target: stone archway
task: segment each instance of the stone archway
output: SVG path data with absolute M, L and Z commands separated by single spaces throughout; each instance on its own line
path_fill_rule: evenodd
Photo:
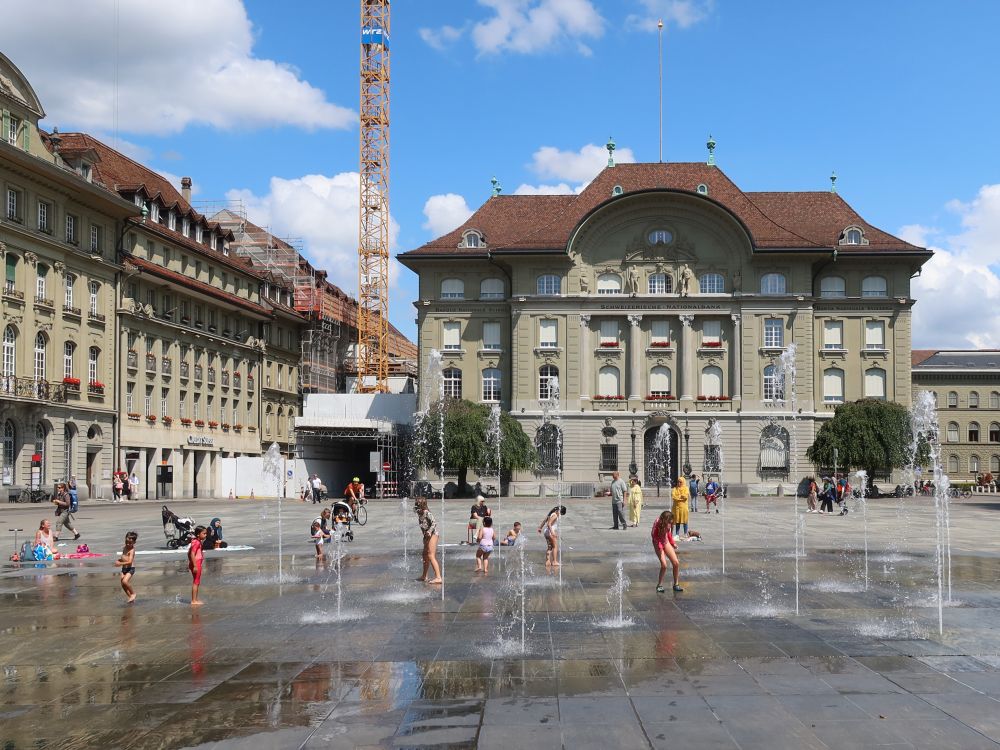
M 680 469 L 680 434 L 676 425 L 669 418 L 649 419 L 643 433 L 645 486 L 650 487 L 670 487 L 679 475 Z

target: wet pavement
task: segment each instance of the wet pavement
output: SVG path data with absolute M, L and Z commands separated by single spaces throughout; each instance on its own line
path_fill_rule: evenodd
M 519 632 L 521 561 L 512 549 L 495 552 L 490 578 L 474 575 L 473 548 L 462 546 L 468 502 L 449 502 L 445 523 L 445 591 L 418 582 L 417 528 L 412 514 L 391 501 L 369 504 L 370 520 L 342 550 L 340 600 L 334 548 L 325 563 L 316 564 L 307 531 L 316 506 L 284 502 L 282 576 L 278 577 L 277 504 L 273 501 L 219 501 L 171 504 L 200 522 L 222 516 L 228 541 L 254 549 L 208 553 L 200 610 L 189 607 L 190 581 L 183 552 L 167 552 L 157 504 L 84 506 L 77 520 L 91 549 L 108 557 L 2 568 L 0 748 L 60 748 L 562 747 L 833 748 L 1000 748 L 1000 593 L 995 532 L 999 508 L 990 502 L 956 502 L 952 512 L 952 587 L 939 635 L 933 513 L 928 498 L 872 501 L 869 512 L 867 589 L 862 513 L 841 517 L 795 514 L 790 497 L 731 501 L 726 512 L 725 576 L 722 572 L 722 514 L 699 514 L 691 520 L 707 541 L 680 543 L 684 593 L 658 594 L 648 529 L 664 502 L 651 499 L 640 528 L 611 532 L 607 499 L 567 501 L 562 582 L 541 567 L 544 546 L 535 529 L 552 500 L 501 500 L 499 528 L 521 519 L 527 531 L 524 651 Z M 136 604 L 126 605 L 112 563 L 126 529 L 140 531 Z M 33 533 L 46 507 L 0 506 L 0 533 L 19 526 Z M 607 597 L 619 558 L 631 582 L 621 605 L 629 625 L 613 628 L 618 604 Z M 794 519 L 805 518 L 804 555 L 795 556 Z

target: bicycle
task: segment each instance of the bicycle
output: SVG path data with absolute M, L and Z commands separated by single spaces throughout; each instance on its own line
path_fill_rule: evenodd
M 499 493 L 497 487 L 491 484 L 487 484 L 482 486 L 482 490 L 481 494 L 487 498 L 495 498 L 499 497 Z
M 955 498 L 968 498 L 972 495 L 971 491 L 967 488 L 951 487 L 948 491 L 949 496 Z
M 51 501 L 52 494 L 40 489 L 36 490 L 25 488 L 20 491 L 17 501 L 19 503 L 38 503 Z
M 354 521 L 360 526 L 364 526 L 367 521 L 367 511 L 365 506 L 367 505 L 367 498 L 362 497 L 357 499 L 357 507 L 354 514 Z

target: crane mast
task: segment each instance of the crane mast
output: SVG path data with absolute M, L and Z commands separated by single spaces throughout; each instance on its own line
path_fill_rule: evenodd
M 390 71 L 389 37 L 390 27 L 390 0 L 361 0 L 360 115 L 359 285 L 357 375 L 356 392 L 388 392 L 388 343 L 389 225 L 389 93 Z

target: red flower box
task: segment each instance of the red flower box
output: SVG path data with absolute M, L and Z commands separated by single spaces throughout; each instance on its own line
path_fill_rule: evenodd
M 699 395 L 698 397 L 697 395 L 697 400 L 702 401 L 708 400 L 707 399 L 707 397 L 703 395 Z
M 190 418 L 181 418 L 180 421 L 181 424 L 186 426 L 191 425 L 192 421 Z
M 164 416 L 162 419 L 163 423 L 168 425 L 172 424 L 173 420 L 174 419 L 170 416 Z
M 614 395 L 610 396 L 606 395 L 597 395 L 593 397 L 594 400 L 607 401 L 618 401 L 625 400 L 625 397 L 621 395 Z
M 205 424 L 204 420 L 198 419 L 194 421 L 194 425 L 198 427 L 203 427 Z
M 66 385 L 79 386 L 81 382 L 80 378 L 70 377 L 64 377 L 62 382 Z
M 219 426 L 219 422 L 212 420 L 214 421 L 209 421 L 208 424 L 209 428 L 213 428 L 213 429 Z
M 608 348 L 619 348 L 619 342 L 601 342 L 599 347 Z
M 722 348 L 722 341 L 715 341 L 713 342 L 703 342 L 702 345 L 703 348 Z
M 650 346 L 653 348 L 669 348 L 672 344 L 668 341 L 658 341 L 656 342 L 651 342 Z
M 676 398 L 673 394 L 661 395 L 655 395 L 651 394 L 646 396 L 646 400 L 654 401 L 663 400 L 675 400 Z
M 157 419 L 156 415 L 150 414 L 146 416 L 146 420 L 150 422 L 155 422 L 158 420 Z
M 729 401 L 730 399 L 730 397 L 725 395 L 718 397 L 720 401 Z

